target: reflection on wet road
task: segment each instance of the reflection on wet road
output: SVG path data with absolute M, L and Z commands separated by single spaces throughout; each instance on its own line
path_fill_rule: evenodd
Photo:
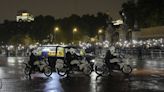
M 117 72 L 112 74 L 112 76 L 106 77 L 100 77 L 98 76 L 93 72 L 90 76 L 78 75 L 70 77 L 60 77 L 57 73 L 53 73 L 50 78 L 47 78 L 44 74 L 38 73 L 32 74 L 32 78 L 31 80 L 27 78 L 26 77 L 23 72 L 23 66 L 22 62 L 26 62 L 29 58 L 16 57 L 18 58 L 12 57 L 10 57 L 5 59 L 1 57 L 0 62 L 0 92 L 164 92 L 164 61 L 162 60 L 138 60 L 136 59 L 132 61 L 134 62 L 127 62 L 134 67 L 134 70 L 130 76 L 125 76 L 121 74 L 123 73 Z

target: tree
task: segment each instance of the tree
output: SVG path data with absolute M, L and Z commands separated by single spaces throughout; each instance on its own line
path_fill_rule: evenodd
M 27 46 L 34 43 L 35 42 L 32 38 L 27 35 L 24 35 L 18 34 L 13 36 L 12 36 L 9 41 L 9 44 L 15 45 L 22 44 L 26 46 Z
M 74 14 L 68 17 L 67 17 L 60 19 L 56 19 L 52 16 L 49 15 L 45 16 L 42 15 L 36 16 L 34 21 L 32 22 L 22 22 L 10 21 L 6 20 L 3 24 L 0 25 L 0 40 L 3 41 L 15 44 L 17 43 L 28 44 L 34 41 L 41 42 L 45 42 L 50 41 L 50 40 L 54 34 L 54 27 L 57 26 L 60 28 L 60 29 L 56 36 L 57 41 L 55 42 L 62 42 L 69 43 L 73 41 L 73 28 L 77 27 L 78 31 L 75 36 L 76 40 L 76 41 L 80 41 L 85 40 L 82 38 L 86 38 L 95 37 L 97 34 L 98 29 L 107 27 L 107 21 L 109 21 L 108 16 L 107 14 L 99 12 L 96 16 L 87 14 L 80 17 L 80 16 Z
M 121 13 L 120 13 L 121 15 L 123 11 L 124 12 L 126 17 L 127 18 L 125 22 L 127 23 L 130 28 L 133 28 L 136 21 L 137 21 L 137 22 L 140 27 L 144 27 L 159 26 L 164 25 L 164 0 L 138 0 L 138 2 L 135 2 L 131 0 L 128 1 L 122 5 L 122 9 L 123 8 Z
M 136 19 L 137 13 L 137 9 L 135 3 L 131 0 L 127 2 L 122 5 L 123 8 L 121 12 L 120 10 L 120 14 L 123 20 L 129 27 L 129 28 L 133 28 L 134 26 L 134 24 Z

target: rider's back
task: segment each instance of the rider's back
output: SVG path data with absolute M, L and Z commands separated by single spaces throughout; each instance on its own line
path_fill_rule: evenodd
M 36 56 L 32 53 L 31 52 L 29 63 L 30 65 L 34 65 L 34 63 L 36 60 Z
M 106 53 L 105 57 L 105 61 L 109 61 L 111 59 L 116 58 L 116 56 L 112 55 L 110 50 L 109 49 Z

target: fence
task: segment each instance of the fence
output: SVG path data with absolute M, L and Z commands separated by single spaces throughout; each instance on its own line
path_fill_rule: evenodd
M 125 48 L 127 49 L 116 49 L 116 52 L 126 54 L 132 55 L 138 57 L 147 57 L 151 58 L 149 57 L 154 58 L 164 58 L 164 49 L 146 49 L 140 48 L 142 49 L 137 49 L 131 48 L 133 49 L 129 49 Z M 5 50 L 1 51 L 3 50 L 0 51 L 1 53 L 0 52 L 1 56 L 3 52 L 3 55 L 10 56 L 29 56 L 30 52 L 29 54 L 29 50 L 25 49 L 27 50 L 17 50 L 11 51 Z M 96 52 L 97 55 L 104 55 L 107 49 L 97 49 Z
M 30 54 L 29 50 L 25 49 L 26 50 L 2 50 L 1 48 L 0 52 L 0 56 L 1 55 L 9 57 L 10 57 L 14 56 L 12 57 L 19 56 L 24 56 L 22 57 L 26 56 L 29 56 L 29 52 Z
M 156 58 L 164 58 L 164 49 L 117 49 L 117 52 L 131 55 L 139 57 L 146 57 L 144 58 L 148 57 L 153 59 Z

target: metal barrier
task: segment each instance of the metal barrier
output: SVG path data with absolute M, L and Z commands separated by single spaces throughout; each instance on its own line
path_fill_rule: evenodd
M 116 49 L 116 52 L 119 53 L 127 54 L 139 57 L 141 56 L 142 57 L 148 57 L 151 58 L 149 57 L 154 58 L 164 58 L 164 49 L 146 49 L 140 48 L 142 49 L 132 48 L 128 48 L 130 49 L 127 48 L 125 49 Z M 10 51 L 6 50 L 5 53 L 6 56 L 29 56 L 29 51 L 28 50 L 16 51 L 16 50 L 14 51 Z M 96 49 L 96 53 L 97 55 L 101 55 L 105 54 L 105 53 L 107 49 Z M 1 52 L 0 54 L 2 54 Z
M 2 51 L 1 49 L 0 53 L 1 51 L 0 55 L 7 56 L 7 57 L 11 57 L 14 56 L 12 57 L 19 56 L 24 56 L 22 57 L 26 56 L 30 56 L 29 55 L 30 52 L 27 50 L 4 50 Z
M 151 57 L 154 58 L 164 58 L 164 50 L 151 50 Z
M 140 57 L 139 56 L 144 57 L 148 57 L 151 58 L 149 57 L 154 58 L 164 58 L 164 50 L 162 49 L 140 49 L 142 50 L 134 49 L 117 49 L 117 52 L 121 53 L 128 54 L 135 56 L 136 56 Z

